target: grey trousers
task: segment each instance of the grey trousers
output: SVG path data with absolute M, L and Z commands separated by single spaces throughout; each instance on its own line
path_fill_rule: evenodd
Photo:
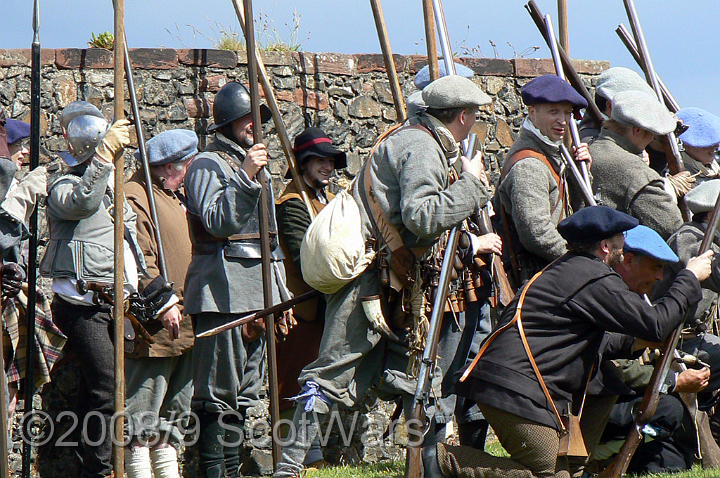
M 192 399 L 192 410 L 218 414 L 228 411 L 237 411 L 243 414 L 249 408 L 260 404 L 259 395 L 263 385 L 265 345 L 264 336 L 248 344 L 243 341 L 240 328 L 238 327 L 213 336 L 196 339 L 193 351 L 193 370 L 194 392 Z M 238 316 L 213 313 L 202 313 L 192 317 L 196 334 L 226 323 Z
M 181 356 L 167 357 L 127 358 L 125 362 L 126 397 L 126 412 L 128 419 L 126 426 L 126 434 L 136 441 L 153 445 L 167 442 L 180 451 L 189 420 L 191 399 L 193 393 L 192 370 L 192 349 Z

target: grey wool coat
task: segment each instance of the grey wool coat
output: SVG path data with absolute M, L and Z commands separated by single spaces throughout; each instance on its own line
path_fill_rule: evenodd
M 551 211 L 559 199 L 560 191 L 552 174 L 542 161 L 533 157 L 528 157 L 520 160 L 509 170 L 498 187 L 497 195 L 506 213 L 511 216 L 521 245 L 530 253 L 549 262 L 563 255 L 566 251 L 566 242 L 557 231 L 556 227 L 559 222 L 566 217 L 566 211 L 560 206 Z M 546 156 L 557 172 L 562 178 L 566 178 L 565 171 L 562 165 L 558 148 L 544 142 L 529 130 L 523 127 L 506 157 L 506 161 L 518 151 L 528 149 L 538 152 Z
M 682 217 L 675 198 L 671 196 L 664 190 L 663 181 L 659 174 L 644 163 L 640 156 L 641 150 L 620 135 L 603 127 L 599 136 L 589 147 L 593 160 L 593 191 L 603 205 L 617 209 L 638 219 L 640 223 L 651 228 L 666 239 L 682 225 Z
M 184 296 L 185 314 L 212 312 L 227 314 L 236 314 L 264 308 L 263 297 L 260 246 L 258 239 L 222 240 L 236 234 L 250 234 L 258 232 L 258 209 L 261 187 L 257 180 L 250 180 L 241 167 L 246 151 L 217 132 L 214 142 L 208 145 L 205 151 L 197 156 L 188 168 L 185 179 L 188 215 L 198 215 L 206 232 L 220 240 L 198 247 L 194 243 L 192 258 L 186 277 Z M 273 252 L 273 303 L 280 303 L 279 283 L 285 276 L 280 249 L 276 246 Z M 268 198 L 269 221 L 271 231 L 277 231 L 274 210 L 274 198 L 270 187 Z M 234 168 L 220 154 L 228 155 L 235 164 Z

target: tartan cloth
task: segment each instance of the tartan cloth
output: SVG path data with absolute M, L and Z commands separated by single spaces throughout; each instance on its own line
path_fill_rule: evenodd
M 50 371 L 60 356 L 66 340 L 65 336 L 52 321 L 50 302 L 41 291 L 37 291 L 35 336 L 36 342 L 36 357 L 34 363 L 34 382 L 36 388 L 50 381 Z M 27 342 L 27 323 L 26 318 L 28 285 L 25 283 L 17 297 L 11 300 L 4 301 L 2 305 L 2 317 L 4 330 L 10 338 L 10 344 L 4 344 L 11 347 L 9 362 L 9 367 L 6 373 L 8 383 L 18 382 L 25 377 Z

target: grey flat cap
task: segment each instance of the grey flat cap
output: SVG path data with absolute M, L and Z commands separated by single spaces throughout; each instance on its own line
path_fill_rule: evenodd
M 654 93 L 652 89 L 645 80 L 637 73 L 629 68 L 621 67 L 612 67 L 602 72 L 598 77 L 596 92 L 606 99 L 611 100 L 617 94 L 621 92 L 631 90 L 635 91 L 637 90 L 649 93 Z
M 146 150 L 149 164 L 155 166 L 175 162 L 185 161 L 198 153 L 198 139 L 195 132 L 187 129 L 175 129 L 161 132 L 146 142 Z M 139 150 L 134 155 L 140 161 Z
M 422 91 L 415 91 L 407 98 L 406 103 L 407 112 L 408 116 L 414 116 L 419 114 L 427 109 L 427 106 L 424 102 L 422 98 Z
M 422 98 L 428 108 L 443 109 L 471 107 L 478 107 L 487 104 L 491 102 L 491 98 L 485 93 L 471 79 L 456 75 L 449 75 L 438 79 L 432 82 L 422 90 Z
M 655 95 L 635 90 L 628 90 L 617 94 L 611 99 L 612 103 L 612 111 L 611 116 L 613 120 L 625 125 L 638 127 L 646 130 L 658 135 L 664 135 L 674 131 L 677 125 L 677 120 L 664 105 L 660 103 Z
M 689 191 L 685 196 L 685 201 L 692 213 L 695 214 L 712 211 L 720 193 L 720 178 L 703 182 Z

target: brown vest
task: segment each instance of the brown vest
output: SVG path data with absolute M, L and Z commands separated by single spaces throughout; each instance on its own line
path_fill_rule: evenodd
M 282 230 L 278 235 L 279 239 L 279 243 L 285 256 L 284 263 L 286 274 L 286 278 L 288 289 L 296 296 L 313 289 L 302 279 L 302 274 L 290 257 Z M 297 305 L 294 309 L 295 316 L 307 321 L 313 321 L 317 319 L 319 302 L 319 298 L 316 298 Z M 298 199 L 302 200 L 296 181 L 292 180 L 287 186 L 283 193 L 276 201 L 276 205 L 279 205 L 290 199 Z M 311 201 L 315 214 L 319 213 L 325 206 L 320 200 L 313 196 Z M 334 196 L 334 194 L 326 192 L 328 203 Z

